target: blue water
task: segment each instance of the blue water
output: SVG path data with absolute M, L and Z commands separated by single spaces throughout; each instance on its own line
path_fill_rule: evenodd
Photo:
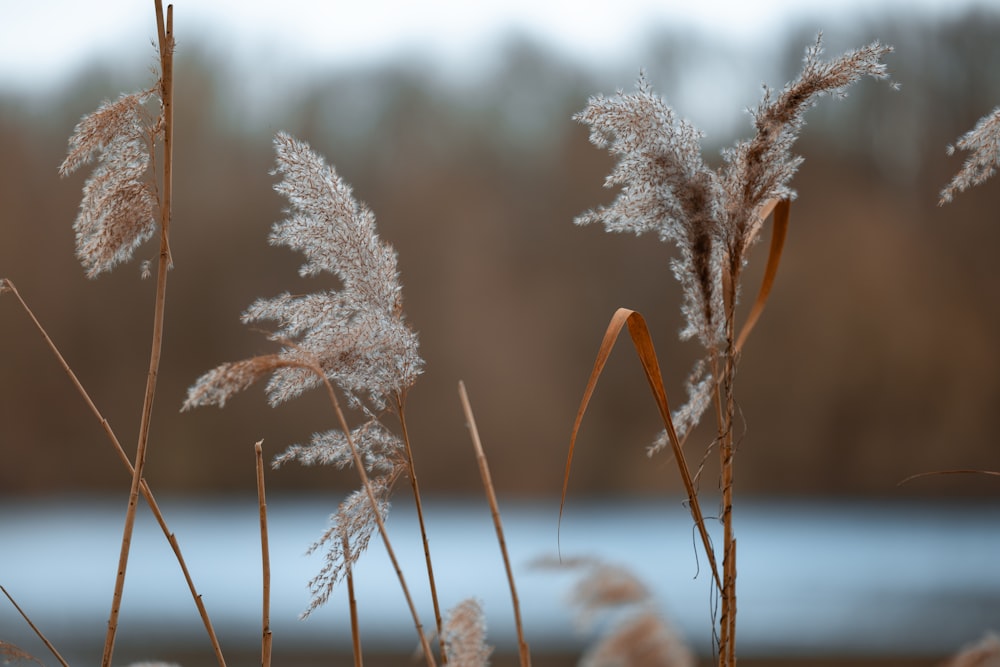
M 1000 626 L 1000 504 L 857 503 L 782 500 L 747 502 L 737 507 L 739 643 L 740 655 L 944 655 Z M 579 650 L 586 642 L 566 601 L 576 575 L 537 568 L 531 563 L 544 556 L 594 556 L 628 567 L 654 590 L 659 609 L 698 652 L 710 651 L 713 602 L 710 574 L 686 511 L 679 501 L 569 500 L 557 544 L 558 502 L 500 501 L 528 639 L 534 652 Z M 123 499 L 56 498 L 0 501 L 0 582 L 58 647 L 100 647 L 111 600 L 124 514 Z M 223 646 L 259 643 L 261 598 L 261 558 L 256 498 L 159 499 L 169 526 L 176 535 Z M 276 640 L 308 650 L 349 650 L 349 624 L 344 590 L 306 621 L 297 618 L 309 605 L 308 581 L 321 568 L 322 555 L 303 555 L 325 527 L 339 496 L 269 500 L 269 531 L 272 573 L 271 626 Z M 441 604 L 445 609 L 470 596 L 482 601 L 487 617 L 489 642 L 506 652 L 516 645 L 510 594 L 486 500 L 474 497 L 428 502 L 425 511 Z M 204 631 L 171 550 L 145 507 L 136 528 L 119 629 L 119 643 L 204 647 Z M 381 542 L 376 536 L 355 572 L 362 629 L 367 640 L 395 650 L 411 650 L 416 642 L 411 619 Z M 400 500 L 390 516 L 389 531 L 426 626 L 433 625 L 419 534 L 413 510 Z M 25 647 L 38 643 L 11 605 L 0 597 L 0 639 Z M 721 531 L 713 529 L 715 544 L 721 544 Z

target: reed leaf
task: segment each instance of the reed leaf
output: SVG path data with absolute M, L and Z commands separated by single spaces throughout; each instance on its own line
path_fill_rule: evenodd
M 598 380 L 623 329 L 627 325 L 633 345 L 641 363 L 647 380 L 667 432 L 688 499 L 689 508 L 696 525 L 712 569 L 713 579 L 721 592 L 722 586 L 712 545 L 706 527 L 692 476 L 684 455 L 682 445 L 675 430 L 658 360 L 646 321 L 639 312 L 625 308 L 619 308 L 613 316 L 607 328 L 586 386 L 573 426 L 567 458 L 560 501 L 559 518 L 561 524 L 568 487 L 572 460 L 580 427 Z
M 791 203 L 789 199 L 782 199 L 774 203 L 772 211 L 773 217 L 773 227 L 769 253 L 761 286 L 756 299 L 736 341 L 735 347 L 736 353 L 740 352 L 747 338 L 761 315 L 769 297 L 777 272 L 787 234 L 790 217 L 790 207 Z

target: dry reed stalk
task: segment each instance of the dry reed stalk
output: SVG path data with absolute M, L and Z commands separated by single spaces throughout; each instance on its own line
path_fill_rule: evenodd
M 504 535 L 502 521 L 487 459 L 481 441 L 474 415 L 464 382 L 459 381 L 459 393 L 463 410 L 475 450 L 483 486 L 489 503 L 499 545 L 502 555 L 511 595 L 519 647 L 519 656 L 521 667 L 530 667 L 531 663 L 529 646 L 525 638 L 517 590 Z
M 103 415 L 39 320 L 23 298 L 12 281 L 3 278 L 0 282 L 0 293 L 9 292 L 13 294 L 49 348 L 92 414 L 98 420 L 109 440 L 130 476 L 134 475 L 134 469 L 130 460 L 109 422 Z M 171 547 L 196 606 L 212 645 L 219 667 L 225 667 L 225 662 L 220 645 L 201 595 L 198 593 L 175 535 L 170 531 L 163 514 L 146 480 L 142 478 L 140 489 L 160 528 Z
M 306 368 L 317 375 L 326 389 L 328 396 L 345 437 L 353 459 L 372 509 L 372 512 L 388 556 L 394 568 L 416 628 L 428 667 L 436 667 L 436 662 L 411 594 L 388 535 L 373 488 L 358 450 L 351 435 L 351 431 L 336 395 L 335 389 L 320 367 L 315 365 Z
M 67 663 L 62 657 L 53 645 L 36 626 L 4 587 L 0 584 L 0 592 L 2 592 L 30 627 L 63 667 L 69 667 Z
M 148 445 L 150 422 L 160 362 L 164 322 L 167 275 L 171 262 L 169 242 L 169 230 L 172 210 L 173 134 L 173 5 L 168 5 L 165 19 L 161 0 L 155 0 L 159 52 L 161 69 L 160 86 L 163 128 L 163 159 L 162 190 L 160 202 L 160 245 L 150 358 L 137 447 L 112 602 L 102 660 L 102 667 L 110 667 L 112 659 L 138 501 Z
M 404 445 L 408 471 L 421 535 L 429 586 L 433 607 L 440 650 L 443 664 L 447 662 L 447 657 L 445 649 L 445 641 L 442 624 L 442 618 L 425 524 L 422 502 L 405 415 L 405 392 L 396 392 L 396 407 L 400 425 L 402 441 Z
M 272 634 L 270 628 L 270 602 L 271 576 L 269 550 L 268 529 L 263 460 L 262 453 L 262 440 L 255 443 L 255 458 L 261 541 L 262 563 L 262 632 L 261 661 L 262 667 L 270 667 L 271 659 Z
M 354 667 L 363 667 L 358 614 L 357 609 L 357 601 L 355 593 L 353 570 L 350 557 L 350 544 L 346 537 L 344 537 L 342 543 L 345 554 L 347 554 L 346 577 L 350 620 L 351 624 L 352 648 Z

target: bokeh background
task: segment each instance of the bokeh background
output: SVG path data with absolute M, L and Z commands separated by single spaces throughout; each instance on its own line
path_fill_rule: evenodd
M 803 50 L 817 36 L 813 22 L 772 31 L 776 47 L 760 53 L 654 23 L 639 53 L 588 67 L 540 40 L 509 33 L 477 68 L 456 75 L 418 52 L 407 58 L 348 67 L 308 67 L 256 80 L 254 70 L 226 57 L 225 33 L 184 35 L 183 6 L 178 9 L 175 259 L 149 472 L 156 489 L 199 492 L 244 490 L 252 482 L 239 462 L 258 438 L 273 453 L 331 424 L 320 395 L 272 411 L 254 390 L 225 409 L 177 414 L 185 390 L 199 374 L 220 362 L 270 350 L 263 337 L 240 324 L 238 315 L 257 297 L 331 286 L 333 281 L 298 279 L 299 256 L 267 245 L 269 226 L 282 217 L 283 202 L 273 191 L 271 137 L 282 128 L 312 143 L 375 211 L 383 237 L 398 249 L 407 315 L 420 336 L 428 371 L 411 393 L 408 411 L 427 489 L 464 493 L 478 488 L 455 387 L 461 378 L 469 387 L 499 485 L 512 493 L 550 495 L 558 490 L 573 416 L 606 322 L 618 305 L 638 309 L 650 320 L 676 404 L 697 348 L 677 341 L 679 292 L 667 264 L 673 249 L 652 238 L 633 238 L 572 225 L 573 217 L 614 197 L 601 186 L 612 161 L 587 142 L 587 129 L 569 119 L 594 94 L 632 87 L 640 66 L 678 112 L 704 128 L 706 158 L 718 162 L 718 148 L 750 133 L 748 108 L 758 104 L 762 82 L 777 88 L 797 74 Z M 804 158 L 786 253 L 770 305 L 743 358 L 738 392 L 746 429 L 738 481 L 744 494 L 991 494 L 992 480 L 942 477 L 896 488 L 906 475 L 939 468 L 997 468 L 993 418 L 999 399 L 995 186 L 978 187 L 942 209 L 936 195 L 963 161 L 944 149 L 1000 101 L 996 11 L 975 7 L 957 16 L 889 14 L 860 21 L 835 20 L 824 36 L 830 56 L 877 38 L 897 47 L 887 62 L 901 90 L 864 80 L 843 100 L 824 99 L 810 114 L 797 150 Z M 37 90 L 15 85 L 3 92 L 0 122 L 3 215 L 2 272 L 16 284 L 123 439 L 135 429 L 146 367 L 153 281 L 141 281 L 136 263 L 87 281 L 73 255 L 72 225 L 86 173 L 60 181 L 56 172 L 75 122 L 104 99 L 151 84 L 152 49 L 135 59 L 72 63 L 61 87 Z M 0 488 L 4 494 L 107 490 L 119 485 L 122 475 L 100 431 L 13 300 L 4 301 L 0 437 L 12 464 L 0 468 Z M 588 415 L 573 478 L 573 488 L 605 493 L 664 493 L 678 483 L 668 460 L 646 458 L 644 447 L 658 431 L 657 416 L 632 353 L 624 345 L 614 358 Z M 270 481 L 275 489 L 329 484 L 329 472 L 287 469 Z M 753 293 L 767 245 L 760 245 L 746 282 Z M 152 242 L 138 258 L 156 259 Z
M 269 226 L 282 217 L 283 202 L 273 191 L 271 137 L 285 129 L 324 154 L 376 214 L 381 235 L 398 250 L 407 317 L 419 334 L 427 371 L 410 393 L 407 409 L 422 488 L 431 495 L 460 498 L 480 491 L 479 478 L 456 391 L 460 379 L 469 390 L 499 493 L 548 500 L 559 493 L 573 418 L 607 320 L 619 305 L 642 311 L 650 323 L 675 405 L 683 400 L 682 382 L 699 350 L 678 340 L 680 293 L 668 266 L 673 249 L 652 238 L 635 238 L 572 225 L 575 216 L 614 197 L 601 184 L 612 163 L 571 117 L 594 94 L 632 88 L 640 67 L 677 112 L 705 130 L 705 157 L 717 165 L 720 148 L 750 133 L 748 109 L 759 102 L 762 82 L 778 88 L 798 73 L 803 51 L 823 28 L 828 56 L 878 39 L 897 47 L 887 62 L 900 91 L 869 79 L 810 111 L 796 151 L 803 156 L 784 259 L 767 309 L 745 350 L 736 388 L 745 429 L 739 450 L 737 493 L 747 498 L 852 498 L 994 502 L 1000 489 L 995 478 L 977 475 L 935 476 L 897 485 L 910 474 L 958 468 L 1000 470 L 995 422 L 1000 398 L 999 182 L 989 182 L 939 208 L 938 192 L 963 163 L 944 149 L 1000 103 L 1000 4 L 927 5 L 799 13 L 787 20 L 718 31 L 636 14 L 643 35 L 623 45 L 568 46 L 539 31 L 507 29 L 460 54 L 435 51 L 436 32 L 370 59 L 321 61 L 285 51 L 278 33 L 259 45 L 217 23 L 185 23 L 186 3 L 177 4 L 175 198 L 166 333 L 146 477 L 159 495 L 253 494 L 253 442 L 263 439 L 267 457 L 335 424 L 319 393 L 271 410 L 258 387 L 224 408 L 178 413 L 186 389 L 202 372 L 222 362 L 272 350 L 262 335 L 240 324 L 239 313 L 258 297 L 334 286 L 332 278 L 300 279 L 298 255 L 267 246 Z M 85 173 L 61 181 L 56 173 L 75 123 L 105 98 L 150 85 L 155 31 L 151 2 L 146 27 L 91 57 L 64 63 L 61 76 L 7 78 L 0 90 L 0 272 L 15 283 L 125 444 L 135 439 L 147 366 L 154 280 L 141 280 L 136 262 L 89 281 L 74 258 L 72 229 Z M 127 478 L 104 435 L 13 298 L 0 297 L 0 498 L 27 503 L 56 494 L 126 494 Z M 661 427 L 633 352 L 621 343 L 586 414 L 569 490 L 582 496 L 681 498 L 678 476 L 668 457 L 647 458 L 645 448 Z M 357 485 L 352 473 L 288 467 L 268 475 L 270 494 L 350 490 Z M 744 292 L 756 292 L 767 236 L 752 258 Z M 697 462 L 712 436 L 702 428 L 687 446 Z M 12 40 L 19 23 L 5 9 L 3 40 Z M 708 456 L 702 485 L 715 486 L 714 461 Z M 140 258 L 156 259 L 152 242 L 139 251 Z

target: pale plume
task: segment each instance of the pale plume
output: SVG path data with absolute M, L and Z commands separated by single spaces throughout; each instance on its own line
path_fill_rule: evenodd
M 697 338 L 708 351 L 724 349 L 732 332 L 732 305 L 738 296 L 741 274 L 750 248 L 758 238 L 767 205 L 775 200 L 796 197 L 789 183 L 803 160 L 790 151 L 804 123 L 803 115 L 823 95 L 845 96 L 845 89 L 863 77 L 888 78 L 883 59 L 893 48 L 877 42 L 824 62 L 821 35 L 805 52 L 802 74 L 776 94 L 766 86 L 762 102 L 752 113 L 755 136 L 722 151 L 723 163 L 717 170 L 709 168 L 702 159 L 701 132 L 657 96 L 642 72 L 634 93 L 619 92 L 612 97 L 595 96 L 574 119 L 589 126 L 591 143 L 607 150 L 619 160 L 605 180 L 605 186 L 622 188 L 613 203 L 577 216 L 576 224 L 602 223 L 609 232 L 653 233 L 676 246 L 679 254 L 671 262 L 673 273 L 682 286 L 685 323 L 681 339 Z M 678 411 L 678 436 L 697 422 L 708 403 L 705 390 L 715 382 L 704 366 L 695 369 L 689 388 L 691 403 Z
M 447 664 L 457 667 L 485 667 L 490 664 L 489 659 L 494 648 L 486 644 L 486 624 L 480 601 L 471 598 L 461 602 L 450 610 L 442 630 L 447 658 Z
M 659 614 L 647 609 L 621 622 L 595 646 L 584 654 L 579 663 L 580 667 L 694 667 L 695 663 L 694 656 L 673 630 Z
M 346 576 L 349 567 L 353 567 L 359 558 L 367 549 L 371 538 L 377 529 L 377 524 L 371 503 L 364 489 L 360 489 L 351 493 L 338 507 L 337 512 L 330 517 L 330 525 L 320 538 L 310 546 L 307 553 L 312 554 L 325 547 L 324 564 L 319 572 L 309 583 L 309 588 L 313 595 L 308 609 L 302 614 L 304 618 L 326 603 L 337 584 Z M 371 486 L 383 521 L 387 518 L 390 507 L 389 499 L 395 479 L 395 475 L 385 475 L 371 479 Z
M 354 466 L 351 444 L 356 448 L 370 479 L 379 514 L 385 519 L 393 486 L 408 469 L 403 441 L 379 422 L 379 413 L 396 405 L 423 369 L 416 336 L 404 319 L 395 250 L 378 237 L 373 212 L 353 198 L 351 188 L 307 144 L 281 132 L 274 139 L 278 162 L 274 172 L 283 178 L 274 188 L 291 203 L 285 220 L 274 224 L 269 242 L 302 252 L 306 259 L 299 272 L 306 277 L 325 271 L 339 278 L 340 288 L 299 295 L 284 294 L 255 302 L 242 316 L 244 323 L 275 322 L 278 328 L 268 336 L 283 347 L 278 353 L 224 364 L 204 374 L 189 389 L 182 410 L 204 405 L 223 405 L 233 396 L 266 377 L 269 402 L 274 406 L 328 381 L 342 390 L 350 405 L 360 409 L 365 422 L 351 429 L 350 436 L 339 429 L 317 433 L 308 445 L 293 445 L 274 460 L 275 467 L 294 460 L 306 465 Z M 313 596 L 307 615 L 325 602 L 334 588 L 366 548 L 378 524 L 371 500 L 363 488 L 342 501 L 327 530 L 309 551 L 325 548 L 325 565 L 309 585 Z
M 274 406 L 321 384 L 322 380 L 313 370 L 317 366 L 329 380 L 341 388 L 352 404 L 376 411 L 385 408 L 390 398 L 405 392 L 421 373 L 423 362 L 419 354 L 417 338 L 404 319 L 395 251 L 377 236 L 373 212 L 353 199 L 351 188 L 307 144 L 281 132 L 276 136 L 277 166 L 274 173 L 284 177 L 274 188 L 290 201 L 289 217 L 274 225 L 269 242 L 301 251 L 307 258 L 299 273 L 304 276 L 326 271 L 340 279 L 341 288 L 295 296 L 287 294 L 254 302 L 241 317 L 245 323 L 276 322 L 277 328 L 269 337 L 284 346 L 280 353 L 263 361 L 224 365 L 204 375 L 190 388 L 184 408 L 221 403 L 253 382 L 253 373 L 268 373 L 267 394 Z
M 957 193 L 981 184 L 994 175 L 1000 162 L 1000 107 L 998 107 L 978 121 L 974 128 L 962 136 L 955 144 L 947 146 L 947 152 L 950 156 L 955 153 L 956 147 L 970 153 L 961 169 L 940 193 L 939 205 L 951 202 Z
M 134 251 L 154 234 L 157 224 L 155 212 L 158 202 L 150 177 L 151 148 L 163 130 L 161 118 L 152 118 L 146 108 L 146 102 L 157 96 L 155 88 L 123 95 L 116 100 L 106 102 L 78 123 L 69 141 L 69 152 L 59 169 L 60 176 L 66 176 L 96 159 L 98 164 L 85 183 L 79 212 L 74 225 L 76 236 L 76 253 L 90 279 L 132 258 Z
M 590 632 L 597 623 L 598 617 L 611 617 L 609 628 L 584 654 L 579 663 L 581 667 L 694 667 L 694 655 L 664 617 L 655 610 L 655 600 L 648 587 L 628 569 L 596 558 L 579 557 L 575 558 L 540 558 L 534 564 L 542 568 L 583 570 L 570 593 L 569 601 L 576 611 L 575 623 L 582 632 Z
M 38 665 L 44 665 L 41 661 L 17 646 L 6 641 L 0 640 L 0 664 L 9 665 L 20 663 L 34 663 Z
M 1000 638 L 995 634 L 990 632 L 980 640 L 964 648 L 942 667 L 1000 667 Z

